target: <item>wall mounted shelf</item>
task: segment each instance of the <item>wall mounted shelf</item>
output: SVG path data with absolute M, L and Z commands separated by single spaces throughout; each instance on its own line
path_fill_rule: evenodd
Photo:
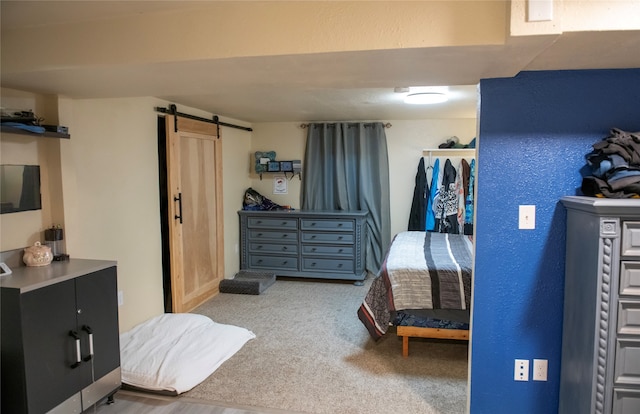
M 70 135 L 56 132 L 46 131 L 43 133 L 36 133 L 13 127 L 4 125 L 1 125 L 1 133 L 9 133 L 13 134 L 26 135 L 35 137 L 54 138 L 70 139 Z

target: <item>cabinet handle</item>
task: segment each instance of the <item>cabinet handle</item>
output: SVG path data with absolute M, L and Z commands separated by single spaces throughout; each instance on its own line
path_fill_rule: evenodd
M 91 360 L 94 354 L 93 337 L 92 329 L 89 326 L 85 325 L 81 329 L 88 333 L 89 343 L 89 355 L 83 358 L 83 361 L 87 361 Z
M 178 208 L 179 214 L 174 215 L 174 219 L 179 219 L 180 224 L 184 223 L 183 222 L 182 213 L 182 200 L 181 193 L 178 193 L 178 197 L 174 196 L 174 202 L 177 201 L 178 203 Z
M 80 338 L 77 332 L 73 330 L 69 331 L 69 336 L 73 337 L 75 339 L 76 357 L 76 362 L 70 366 L 73 369 L 77 368 L 81 363 L 82 362 L 80 344 Z

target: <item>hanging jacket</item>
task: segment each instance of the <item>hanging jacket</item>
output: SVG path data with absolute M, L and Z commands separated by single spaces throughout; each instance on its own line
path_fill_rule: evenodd
M 427 201 L 426 214 L 426 222 L 425 231 L 434 231 L 435 227 L 435 210 L 434 212 L 435 201 L 438 195 L 439 187 L 438 183 L 439 167 L 439 159 L 436 159 L 433 166 L 433 173 L 429 192 L 429 196 Z
M 474 235 L 474 226 L 473 222 L 474 210 L 474 191 L 475 169 L 475 159 L 472 159 L 470 165 L 469 188 L 467 197 L 466 199 L 465 214 L 464 235 Z
M 436 203 L 435 219 L 436 217 L 435 230 L 442 233 L 459 234 L 459 229 L 457 216 L 458 210 L 458 194 L 456 190 L 456 179 L 457 173 L 450 160 L 447 158 L 443 170 L 442 185 Z
M 426 209 L 428 190 L 428 185 L 426 179 L 426 174 L 424 158 L 421 156 L 417 169 L 413 199 L 410 212 L 408 226 L 408 231 L 424 231 L 426 224 Z

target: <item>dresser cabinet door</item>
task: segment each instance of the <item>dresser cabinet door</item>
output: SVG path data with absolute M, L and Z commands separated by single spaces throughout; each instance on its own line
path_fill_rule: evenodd
M 82 339 L 82 356 L 86 365 L 92 365 L 95 379 L 101 378 L 120 366 L 119 331 L 118 319 L 117 286 L 116 268 L 114 267 L 89 274 L 76 279 L 76 286 L 78 331 Z
M 79 363 L 76 351 L 76 340 L 71 334 L 71 330 L 77 334 L 75 285 L 73 279 L 25 293 L 21 295 L 25 386 L 28 408 L 28 412 L 43 413 L 63 402 L 91 382 L 91 372 L 89 364 Z M 4 394 L 3 398 L 13 398 Z

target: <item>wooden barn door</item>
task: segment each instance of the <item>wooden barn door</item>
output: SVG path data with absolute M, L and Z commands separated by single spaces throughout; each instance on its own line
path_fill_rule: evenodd
M 172 311 L 176 313 L 190 311 L 218 293 L 218 286 L 224 275 L 223 254 L 222 167 L 221 149 L 222 144 L 215 124 L 208 123 L 172 115 L 166 115 L 165 120 L 167 143 L 167 171 L 170 268 Z

